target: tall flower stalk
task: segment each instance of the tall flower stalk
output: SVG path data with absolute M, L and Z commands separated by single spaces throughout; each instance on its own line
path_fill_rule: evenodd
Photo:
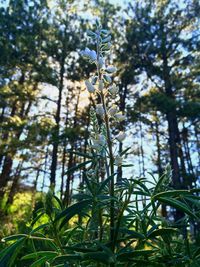
M 115 173 L 115 165 L 121 165 L 122 161 L 120 157 L 118 156 L 115 157 L 113 151 L 113 140 L 111 134 L 111 129 L 110 124 L 111 120 L 116 120 L 120 121 L 124 119 L 124 117 L 118 110 L 117 105 L 112 105 L 109 109 L 108 99 L 116 96 L 118 89 L 116 85 L 112 81 L 112 75 L 117 69 L 113 66 L 106 66 L 104 57 L 106 53 L 110 52 L 111 44 L 111 37 L 108 30 L 102 29 L 101 25 L 97 21 L 97 27 L 96 32 L 88 31 L 88 35 L 92 38 L 95 44 L 96 51 L 88 48 L 81 52 L 84 57 L 88 58 L 90 62 L 96 64 L 96 74 L 90 80 L 92 81 L 87 80 L 85 83 L 86 87 L 91 94 L 97 94 L 100 101 L 96 106 L 96 111 L 97 115 L 101 118 L 102 122 L 105 126 L 106 132 L 106 140 L 107 154 L 109 161 L 109 176 L 111 177 L 110 182 L 110 240 L 112 251 L 116 250 L 115 249 L 115 218 L 114 187 L 115 181 L 114 177 Z M 120 133 L 119 136 L 125 137 L 125 133 Z M 100 147 L 95 147 L 97 151 Z M 116 139 L 120 141 L 122 140 Z

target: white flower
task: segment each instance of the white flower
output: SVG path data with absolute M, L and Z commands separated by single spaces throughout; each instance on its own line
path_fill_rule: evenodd
M 103 116 L 105 112 L 102 104 L 97 104 L 96 107 L 96 113 L 101 116 Z
M 116 139 L 120 142 L 121 142 L 126 138 L 126 134 L 124 132 L 120 131 L 118 135 L 117 134 Z
M 110 87 L 109 86 L 108 91 L 109 91 L 111 95 L 116 95 L 118 93 L 119 89 L 116 85 L 114 85 Z
M 106 68 L 106 71 L 109 73 L 113 73 L 117 71 L 117 68 L 113 66 L 110 66 Z
M 93 76 L 91 79 L 92 86 L 93 85 L 95 85 L 97 81 L 98 77 L 97 76 Z
M 101 92 L 103 90 L 104 86 L 103 80 L 100 80 L 98 86 L 98 88 Z
M 89 58 L 93 61 L 95 61 L 97 59 L 97 55 L 95 51 L 93 50 L 91 50 L 89 54 Z
M 100 70 L 104 65 L 104 61 L 103 57 L 99 57 L 98 63 Z
M 88 91 L 88 92 L 93 93 L 95 92 L 95 88 L 87 79 L 85 82 L 86 87 Z
M 124 117 L 126 116 L 121 113 L 123 112 L 119 112 L 115 114 L 114 117 L 120 122 L 124 120 L 125 120 L 126 117 Z
M 115 165 L 120 166 L 121 166 L 123 161 L 122 157 L 118 156 L 116 156 L 115 158 L 115 162 L 114 160 Z
M 108 112 L 110 116 L 114 116 L 117 112 L 118 110 L 118 106 L 116 105 L 112 105 L 112 106 L 109 110 Z
M 95 51 L 93 50 L 88 49 L 90 48 L 84 48 L 86 49 L 80 52 L 80 53 L 82 56 L 87 58 L 93 61 L 97 60 L 97 55 Z

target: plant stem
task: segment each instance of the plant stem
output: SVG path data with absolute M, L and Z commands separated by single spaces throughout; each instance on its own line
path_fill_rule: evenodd
M 106 106 L 105 99 L 103 92 L 104 91 L 101 91 L 100 96 L 104 111 L 104 116 L 106 128 L 107 142 L 109 152 L 110 164 L 110 175 L 112 175 L 112 178 L 110 184 L 110 195 L 111 199 L 110 206 L 110 236 L 111 248 L 114 253 L 115 248 L 115 244 L 114 240 L 115 230 L 114 228 L 115 224 L 114 203 L 114 158 L 112 148 L 112 141 L 110 133 L 110 130 L 109 119 Z M 100 39 L 100 32 L 97 39 L 97 63 L 98 81 L 102 80 L 99 64 L 100 53 L 99 49 Z

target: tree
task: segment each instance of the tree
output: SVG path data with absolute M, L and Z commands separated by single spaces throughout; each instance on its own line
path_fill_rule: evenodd
M 182 89 L 184 92 L 186 87 L 192 88 L 195 85 L 191 83 L 191 79 L 196 79 L 196 74 L 191 70 L 190 66 L 196 57 L 195 46 L 199 39 L 199 35 L 197 27 L 197 19 L 195 15 L 195 2 L 189 1 L 182 6 L 171 0 L 166 1 L 147 1 L 142 5 L 137 2 L 135 4 L 129 3 L 127 13 L 129 17 L 126 22 L 126 56 L 123 61 L 130 60 L 132 68 L 140 70 L 141 73 L 146 73 L 149 80 L 157 89 L 156 93 L 152 94 L 152 102 L 155 107 L 165 115 L 168 125 L 168 136 L 171 165 L 173 170 L 173 184 L 175 188 L 184 188 L 188 186 L 185 182 L 186 170 L 181 143 L 181 139 L 179 119 L 179 115 L 178 111 L 182 103 Z M 188 102 L 187 99 L 183 99 L 185 104 Z

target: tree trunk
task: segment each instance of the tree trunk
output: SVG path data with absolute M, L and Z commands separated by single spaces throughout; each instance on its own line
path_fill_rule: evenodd
M 59 91 L 57 103 L 57 107 L 55 119 L 56 125 L 53 134 L 53 144 L 52 159 L 51 168 L 50 173 L 51 171 L 50 178 L 50 185 L 53 189 L 55 187 L 56 177 L 57 162 L 58 154 L 59 141 L 60 125 L 60 119 L 62 99 L 63 83 L 64 79 L 65 67 L 64 67 L 66 55 L 64 50 L 60 66 L 60 78 Z
M 166 116 L 168 124 L 168 132 L 169 136 L 168 143 L 169 143 L 170 155 L 172 171 L 172 177 L 173 185 L 175 189 L 183 189 L 184 187 L 184 183 L 183 178 L 181 175 L 178 159 L 180 155 L 182 158 L 182 151 L 180 141 L 180 132 L 179 132 L 177 116 L 176 107 L 172 102 L 172 106 L 170 111 L 169 108 L 166 112 Z M 174 93 L 173 93 L 171 81 L 170 76 L 170 70 L 168 65 L 167 56 L 165 52 L 163 55 L 163 78 L 165 86 L 165 91 L 166 95 L 170 100 L 175 101 Z M 178 220 L 183 218 L 184 214 L 184 213 L 179 210 L 176 210 L 174 217 L 175 217 L 175 221 L 179 221 Z M 183 160 L 181 157 L 180 161 L 182 165 L 182 173 L 184 173 L 185 169 Z M 183 230 L 184 236 L 186 232 L 186 227 Z
M 125 114 L 126 102 L 126 100 L 128 92 L 128 88 L 127 84 L 121 84 L 119 92 L 121 92 L 120 95 L 120 111 L 124 114 Z M 122 178 L 123 177 L 122 166 L 118 166 L 117 173 L 117 181 L 120 181 Z M 119 128 L 120 131 L 125 131 L 125 125 L 124 121 L 120 123 Z M 119 155 L 122 153 L 123 149 L 123 143 L 121 142 L 119 143 L 119 147 L 118 151 Z
M 66 188 L 64 198 L 64 204 L 65 202 L 67 206 L 69 206 L 71 201 L 70 197 L 71 195 L 70 184 L 73 179 L 73 175 L 72 173 L 68 173 L 66 183 Z M 80 99 L 80 95 L 81 89 L 80 87 L 77 93 L 77 99 L 75 107 L 75 111 L 73 127 L 75 129 L 77 125 L 78 108 Z M 75 154 L 71 153 L 69 155 L 68 165 L 68 169 L 69 169 L 73 166 L 74 160 L 74 155 Z M 73 140 L 71 146 L 71 151 L 74 151 L 75 147 L 75 140 Z
M 6 208 L 8 209 L 9 207 L 13 202 L 14 197 L 17 190 L 18 185 L 20 178 L 21 169 L 23 164 L 23 161 L 19 163 L 17 167 L 16 171 L 14 175 L 14 177 L 11 188 L 10 189 L 10 193 L 9 191 L 8 198 L 6 204 Z
M 13 159 L 17 152 L 17 147 L 14 147 L 13 149 L 12 147 L 10 153 L 5 156 L 1 174 L 0 177 L 0 199 L 2 199 L 4 197 L 5 189 L 10 179 L 10 175 L 12 171 Z M 25 105 L 23 102 L 21 109 L 20 114 L 19 114 L 22 119 L 26 118 L 30 110 L 32 103 L 30 100 L 29 103 L 25 111 Z M 15 138 L 18 140 L 19 140 L 21 135 L 23 131 L 23 126 L 16 134 L 14 137 Z M 8 139 L 8 136 L 7 137 Z

